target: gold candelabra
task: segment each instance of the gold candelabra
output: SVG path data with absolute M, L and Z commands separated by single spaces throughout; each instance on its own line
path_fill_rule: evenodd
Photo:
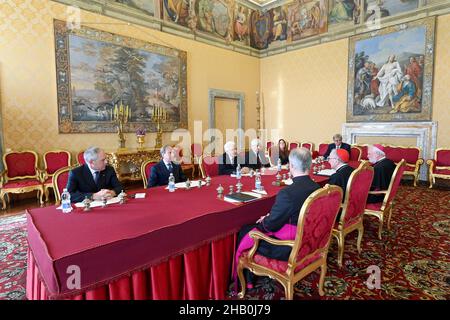
M 120 106 L 115 105 L 114 108 L 113 112 L 112 117 L 113 122 L 117 125 L 118 129 L 119 147 L 119 148 L 124 150 L 125 146 L 124 127 L 125 124 L 128 123 L 129 119 L 131 119 L 131 113 L 128 105 L 126 106 L 125 107 L 121 101 Z
M 155 147 L 157 148 L 161 148 L 162 146 L 162 130 L 161 123 L 165 123 L 168 119 L 166 110 L 163 107 L 159 106 L 154 106 L 153 109 L 153 113 L 151 119 L 152 121 L 156 123 L 157 127 L 156 143 Z

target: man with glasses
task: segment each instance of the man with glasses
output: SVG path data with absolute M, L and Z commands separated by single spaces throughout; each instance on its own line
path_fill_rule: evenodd
M 342 149 L 346 150 L 350 155 L 351 151 L 351 147 L 349 144 L 345 143 L 342 142 L 342 135 L 338 134 L 333 135 L 333 139 L 334 143 L 328 145 L 328 147 L 326 153 L 324 154 L 324 158 L 328 158 L 329 157 L 332 150 L 335 149 Z

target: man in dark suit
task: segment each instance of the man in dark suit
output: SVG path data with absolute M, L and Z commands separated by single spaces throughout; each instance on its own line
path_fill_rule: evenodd
M 328 158 L 331 168 L 337 171 L 332 175 L 331 175 L 328 183 L 332 185 L 336 185 L 341 187 L 343 191 L 343 198 L 342 203 L 345 199 L 346 189 L 350 176 L 354 170 L 352 167 L 347 164 L 349 160 L 349 153 L 344 149 L 333 149 L 330 154 Z
M 250 150 L 245 153 L 245 162 L 244 167 L 247 168 L 257 170 L 255 169 L 259 169 L 262 167 L 270 167 L 270 163 L 269 159 L 266 158 L 263 152 L 261 152 L 261 145 L 259 140 L 254 138 L 251 142 L 251 146 Z
M 172 173 L 175 179 L 175 183 L 182 182 L 186 181 L 187 179 L 184 174 L 180 165 L 173 162 L 174 155 L 172 148 L 168 145 L 166 145 L 161 148 L 160 152 L 162 160 L 152 167 L 149 180 L 147 187 L 148 188 L 159 186 L 169 185 L 168 184 L 170 173 Z
M 345 149 L 350 155 L 351 153 L 351 147 L 349 144 L 345 143 L 342 142 L 342 135 L 338 134 L 333 135 L 333 139 L 334 143 L 329 144 L 326 153 L 324 154 L 324 158 L 328 158 L 331 152 L 331 150 L 336 149 Z
M 384 146 L 377 144 L 372 145 L 374 146 L 369 146 L 368 151 L 368 157 L 369 161 L 373 164 L 374 171 L 374 175 L 370 191 L 387 190 L 388 188 L 394 171 L 396 166 L 394 162 L 386 157 L 384 150 L 385 150 Z M 378 203 L 383 201 L 385 194 L 377 195 L 369 194 L 368 198 L 367 203 Z
M 285 230 L 289 229 L 287 233 L 295 237 L 295 231 L 297 226 L 300 210 L 309 195 L 321 187 L 309 177 L 309 172 L 311 165 L 311 155 L 310 151 L 304 148 L 299 148 L 291 151 L 289 158 L 289 165 L 290 171 L 293 177 L 293 183 L 280 190 L 276 197 L 275 202 L 270 211 L 266 216 L 262 216 L 255 224 L 243 226 L 239 233 L 238 240 L 239 246 L 236 254 L 237 260 L 242 252 L 249 248 L 249 241 L 248 233 L 255 228 L 264 233 L 272 232 L 275 237 L 282 240 L 292 240 L 295 238 L 287 239 Z M 292 247 L 284 246 L 273 246 L 267 242 L 261 240 L 257 253 L 270 258 L 287 261 Z
M 104 151 L 98 147 L 89 147 L 84 153 L 85 164 L 70 171 L 67 186 L 68 191 L 71 196 L 71 202 L 81 202 L 87 197 L 93 200 L 101 200 L 104 198 L 110 199 L 120 193 L 123 188 L 119 181 L 113 168 L 107 165 L 106 156 Z
M 242 165 L 242 161 L 237 155 L 237 151 L 236 144 L 232 141 L 228 141 L 224 146 L 224 154 L 219 157 L 219 175 L 226 175 L 235 174 L 238 163 Z

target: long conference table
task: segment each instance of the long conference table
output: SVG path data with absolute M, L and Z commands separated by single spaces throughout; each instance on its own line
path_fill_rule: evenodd
M 274 185 L 275 175 L 269 169 L 261 179 L 268 196 L 243 204 L 231 203 L 218 198 L 216 189 L 221 184 L 226 195 L 230 185 L 236 185 L 236 179 L 229 176 L 212 177 L 211 185 L 200 188 L 179 189 L 171 193 L 163 187 L 141 190 L 147 194 L 144 199 L 130 199 L 124 204 L 113 204 L 104 208 L 98 207 L 85 212 L 81 209 L 75 209 L 70 213 L 63 213 L 54 206 L 27 210 L 28 241 L 27 298 L 31 300 L 62 299 L 90 300 L 95 299 L 190 299 L 224 299 L 229 285 L 233 266 L 237 232 L 242 225 L 255 222 L 260 216 L 269 212 L 278 192 L 283 187 Z M 242 177 L 243 191 L 254 190 L 254 178 Z M 312 175 L 313 179 L 322 186 L 329 180 L 327 176 Z

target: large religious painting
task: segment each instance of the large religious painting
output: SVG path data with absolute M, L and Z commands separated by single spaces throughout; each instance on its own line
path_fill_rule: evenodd
M 435 19 L 431 17 L 359 35 L 350 38 L 349 49 L 349 57 L 347 118 L 348 122 L 373 121 L 416 121 L 431 120 L 432 87 L 434 56 Z
M 186 81 L 187 77 L 186 52 L 175 49 L 82 26 L 81 28 L 69 29 L 64 21 L 54 20 L 59 126 L 59 133 L 70 133 L 115 132 L 114 117 L 116 106 L 129 106 L 128 121 L 124 128 L 124 132 L 133 132 L 140 127 L 144 127 L 149 131 L 156 131 L 156 124 L 151 120 L 155 110 L 166 110 L 167 120 L 162 126 L 163 131 L 171 131 L 177 128 L 187 128 L 187 98 Z
M 287 38 L 289 42 L 298 40 L 323 33 L 327 31 L 328 0 L 296 0 L 293 4 L 289 5 L 287 15 L 288 15 Z
M 399 14 L 409 11 L 414 10 L 418 8 L 419 0 L 364 0 L 365 21 L 372 21 L 375 19 L 382 18 Z

